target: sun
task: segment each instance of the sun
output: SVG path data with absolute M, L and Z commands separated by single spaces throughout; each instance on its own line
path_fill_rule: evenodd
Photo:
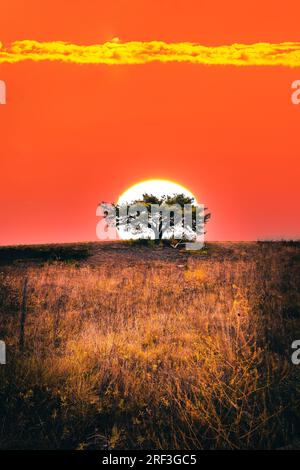
M 148 180 L 142 181 L 132 186 L 120 195 L 117 204 L 120 205 L 129 205 L 135 201 L 142 200 L 144 194 L 153 195 L 159 198 L 163 196 L 172 196 L 178 194 L 183 194 L 188 197 L 194 199 L 194 204 L 197 204 L 194 194 L 182 185 L 169 180 L 157 179 Z M 141 237 L 140 233 L 135 235 L 131 232 L 126 231 L 121 225 L 118 229 L 118 233 L 121 239 L 126 240 L 133 239 L 137 239 Z M 154 239 L 154 233 L 149 229 L 144 229 L 143 234 L 145 238 Z
M 183 194 L 186 196 L 194 199 L 194 203 L 197 204 L 195 196 L 185 187 L 180 184 L 174 182 L 169 180 L 157 179 L 152 179 L 143 181 L 142 181 L 132 186 L 120 195 L 118 202 L 119 205 L 126 204 L 128 205 L 137 200 L 142 199 L 144 194 L 150 194 L 155 196 L 159 198 L 165 195 L 168 196 L 172 196 L 176 194 Z

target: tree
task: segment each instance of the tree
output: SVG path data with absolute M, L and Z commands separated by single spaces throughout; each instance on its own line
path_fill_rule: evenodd
M 116 226 L 119 230 L 129 233 L 131 239 L 154 239 L 159 243 L 163 240 L 169 240 L 172 246 L 176 247 L 182 244 L 196 236 L 196 230 L 199 229 L 200 212 L 202 211 L 202 229 L 204 234 L 204 225 L 209 221 L 211 214 L 206 212 L 207 208 L 195 204 L 194 199 L 182 194 L 166 195 L 160 197 L 150 194 L 144 194 L 142 199 L 134 201 L 129 206 L 123 205 L 113 204 L 114 210 L 114 214 L 106 213 L 106 219 L 109 224 L 114 216 Z

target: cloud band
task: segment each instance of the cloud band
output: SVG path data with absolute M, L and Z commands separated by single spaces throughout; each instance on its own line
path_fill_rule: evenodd
M 275 44 L 270 43 L 238 44 L 215 46 L 206 46 L 195 43 L 186 42 L 176 43 L 168 43 L 161 41 L 154 41 L 144 42 L 140 41 L 120 42 L 116 39 L 102 44 L 86 45 L 79 45 L 59 41 L 41 42 L 31 40 L 15 41 L 8 47 L 4 47 L 0 42 L 0 63 L 16 63 L 24 61 L 38 62 L 43 61 L 54 61 L 78 64 L 105 64 L 109 65 L 136 64 L 144 64 L 154 62 L 166 63 L 175 62 L 209 65 L 256 66 L 275 66 L 300 67 L 300 42 L 287 42 Z

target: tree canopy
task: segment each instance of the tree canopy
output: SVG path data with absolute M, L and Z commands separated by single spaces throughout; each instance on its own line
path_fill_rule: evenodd
M 199 235 L 199 219 L 201 222 L 200 232 L 204 233 L 204 227 L 212 215 L 206 211 L 208 209 L 195 203 L 194 198 L 187 196 L 183 193 L 158 197 L 155 195 L 145 193 L 141 199 L 133 201 L 128 206 L 124 204 L 113 204 L 115 211 L 114 215 L 116 226 L 119 230 L 125 231 L 129 236 L 129 238 L 146 240 L 155 239 L 159 244 L 161 240 L 169 240 L 173 246 L 177 246 L 196 236 L 196 230 Z M 109 223 L 109 215 L 107 215 Z

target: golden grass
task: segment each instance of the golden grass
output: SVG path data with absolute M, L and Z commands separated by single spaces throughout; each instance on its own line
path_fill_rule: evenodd
M 300 335 L 299 312 L 299 251 L 297 247 L 258 247 L 252 257 L 213 259 L 190 255 L 185 265 L 166 259 L 146 264 L 138 261 L 131 265 L 115 257 L 112 262 L 93 267 L 86 263 L 76 265 L 59 263 L 6 268 L 0 276 L 2 311 L 1 337 L 5 337 L 8 353 L 8 364 L 0 369 L 0 409 L 1 413 L 0 444 L 1 448 L 160 448 L 164 449 L 223 448 L 271 448 L 289 443 L 299 428 L 299 371 L 290 362 L 290 343 Z M 24 353 L 19 352 L 19 310 L 24 275 L 29 279 Z

